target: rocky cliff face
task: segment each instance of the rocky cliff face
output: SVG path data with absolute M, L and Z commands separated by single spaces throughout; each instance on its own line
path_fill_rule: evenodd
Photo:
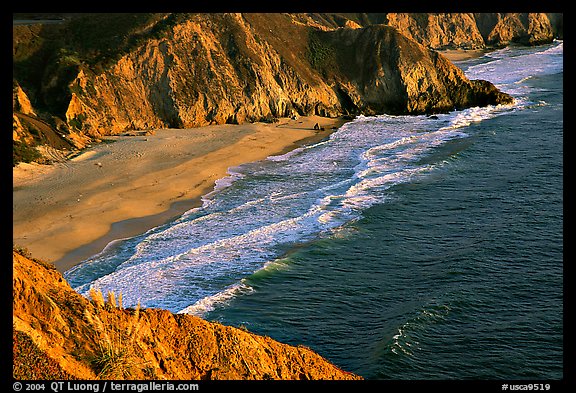
M 438 49 L 446 48 L 479 49 L 485 47 L 485 42 L 477 27 L 474 14 L 470 13 L 449 13 L 441 14 L 419 13 L 391 13 L 387 15 L 387 21 L 389 25 L 395 27 L 403 34 L 428 47 Z
M 558 33 L 558 28 L 554 29 L 552 22 L 561 29 L 562 18 L 555 14 L 550 16 L 543 13 L 458 13 L 454 14 L 446 13 L 442 14 L 426 13 L 390 13 L 386 15 L 388 24 L 397 28 L 400 32 L 426 46 L 435 49 L 451 48 L 470 49 L 481 49 L 489 47 L 502 47 L 512 43 L 517 43 L 527 45 L 536 45 L 551 42 Z
M 528 45 L 535 45 L 550 42 L 555 38 L 561 38 L 563 34 L 563 14 L 559 13 L 325 13 L 323 14 L 297 14 L 293 17 L 300 23 L 326 30 L 347 26 L 365 27 L 377 24 L 384 24 L 395 27 L 404 35 L 430 48 L 439 49 L 481 49 L 493 47 L 500 47 L 513 43 Z
M 279 343 L 270 338 L 255 335 L 243 330 L 209 322 L 193 316 L 173 314 L 167 311 L 155 309 L 122 309 L 120 298 L 112 297 L 107 300 L 95 295 L 92 302 L 73 291 L 57 270 L 26 257 L 15 251 L 13 255 L 13 309 L 14 377 L 20 379 L 167 379 L 171 380 L 232 379 L 362 379 L 357 376 L 339 369 L 306 347 L 295 347 Z
M 334 64 L 329 63 L 327 69 L 323 71 L 338 93 L 344 109 L 353 113 L 374 114 L 384 113 L 403 114 L 417 114 L 447 111 L 473 106 L 479 106 L 512 102 L 512 97 L 500 92 L 489 82 L 468 80 L 462 71 L 437 52 L 416 43 L 389 26 L 374 25 L 360 29 L 340 29 L 322 34 L 324 42 L 334 50 Z
M 226 15 L 194 16 L 172 28 L 164 38 L 149 40 L 122 57 L 111 69 L 99 74 L 81 70 L 70 86 L 72 96 L 66 114 L 67 123 L 74 128 L 95 136 L 131 129 L 146 129 L 164 127 L 191 127 L 217 123 L 237 123 L 268 120 L 278 117 L 301 115 L 335 116 L 345 113 L 410 113 L 435 112 L 476 105 L 475 96 L 482 94 L 450 63 L 437 64 L 439 56 L 413 41 L 406 39 L 393 28 L 377 25 L 364 28 L 344 28 L 322 32 L 306 26 L 292 24 L 287 15 L 275 15 L 274 25 L 259 15 L 224 14 Z M 493 96 L 493 103 L 509 102 L 509 98 L 502 94 Z M 463 89 L 469 94 L 452 94 Z
M 487 46 L 502 47 L 512 43 L 517 43 L 527 45 L 536 45 L 551 42 L 555 37 L 555 35 L 550 18 L 544 13 L 509 13 L 505 14 L 497 13 L 480 13 L 474 15 L 480 32 L 485 41 Z
M 76 46 L 54 50 L 62 42 L 41 45 L 42 40 L 57 36 L 21 26 L 23 33 L 15 34 L 14 53 L 17 61 L 16 77 L 32 75 L 37 82 L 23 81 L 24 90 L 43 110 L 46 119 L 79 148 L 82 134 L 92 138 L 133 129 L 151 129 L 165 127 L 192 127 L 218 123 L 236 123 L 272 120 L 284 116 L 394 113 L 401 114 L 435 112 L 484 104 L 510 102 L 510 97 L 498 93 L 488 84 L 468 81 L 458 69 L 424 46 L 446 45 L 450 42 L 463 42 L 465 36 L 474 38 L 479 43 L 482 37 L 469 26 L 474 17 L 470 14 L 419 17 L 388 13 L 388 23 L 397 25 L 398 29 L 378 24 L 366 24 L 368 17 L 357 19 L 334 15 L 298 14 L 172 14 L 151 17 L 116 34 L 101 32 L 102 38 L 89 31 L 97 29 L 99 17 L 104 22 L 112 16 L 94 15 L 76 32 L 84 36 Z M 47 63 L 43 73 L 26 72 L 33 64 L 25 55 L 28 50 Z M 122 23 L 121 17 L 117 16 L 110 28 Z M 69 34 L 65 24 L 60 34 Z M 101 46 L 84 44 L 94 41 Z
M 198 15 L 178 24 L 163 38 L 150 40 L 124 56 L 109 70 L 99 75 L 81 71 L 70 87 L 74 92 L 66 114 L 67 122 L 93 135 L 113 133 L 128 129 L 146 129 L 164 127 L 192 127 L 218 123 L 236 123 L 264 120 L 297 114 L 337 115 L 340 111 L 339 104 L 332 91 L 318 76 L 298 72 L 306 58 L 297 42 L 286 43 L 294 49 L 293 59 L 287 60 L 271 45 L 258 28 L 253 27 L 244 16 L 234 14 L 220 15 Z M 296 40 L 305 34 L 305 30 L 296 31 Z

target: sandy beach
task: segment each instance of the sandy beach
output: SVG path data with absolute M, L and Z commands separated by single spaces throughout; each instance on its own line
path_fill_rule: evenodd
M 201 204 L 201 197 L 212 190 L 217 180 L 226 177 L 228 168 L 245 163 L 264 159 L 268 156 L 282 154 L 298 146 L 319 141 L 327 137 L 333 129 L 342 125 L 346 120 L 308 116 L 294 120 L 285 118 L 271 124 L 260 123 L 237 125 L 216 125 L 191 129 L 166 129 L 153 131 L 152 135 L 110 136 L 73 158 L 50 165 L 20 164 L 13 169 L 13 244 L 28 249 L 34 257 L 51 262 L 62 272 L 103 249 L 112 240 L 133 236 L 164 223 Z M 323 127 L 324 131 L 312 129 L 316 123 Z
M 439 52 L 448 59 L 453 62 L 458 61 L 462 61 L 480 57 L 491 50 L 479 49 L 472 50 L 456 49 L 447 49 L 445 50 L 439 50 Z

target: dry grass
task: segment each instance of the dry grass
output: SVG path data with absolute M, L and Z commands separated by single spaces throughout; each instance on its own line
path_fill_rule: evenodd
M 30 251 L 25 247 L 18 245 L 13 244 L 13 251 L 22 256 L 42 266 L 47 269 L 52 270 L 56 270 L 55 265 L 54 267 L 53 263 L 49 262 L 33 257 Z
M 113 309 L 122 308 L 122 299 L 121 295 L 117 298 L 113 292 L 108 292 L 106 302 L 101 291 L 91 290 L 90 295 L 95 308 L 93 313 L 89 308 L 85 309 L 84 316 L 94 332 L 92 339 L 95 344 L 95 350 L 88 360 L 100 379 L 129 379 L 134 377 L 134 372 L 143 366 L 137 341 L 140 336 L 140 305 L 132 312 L 126 311 L 126 314 L 112 313 L 105 312 Z M 127 322 L 121 316 L 129 314 Z

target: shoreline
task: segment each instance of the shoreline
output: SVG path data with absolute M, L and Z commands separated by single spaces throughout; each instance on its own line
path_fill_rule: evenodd
M 490 49 L 484 48 L 486 49 L 446 49 L 438 50 L 438 52 L 452 62 L 458 62 L 478 58 L 494 50 Z
M 216 180 L 226 177 L 229 168 L 283 154 L 299 147 L 320 142 L 348 121 L 341 118 L 327 118 L 316 116 L 307 116 L 296 119 L 281 118 L 279 123 L 249 123 L 238 125 L 218 125 L 179 130 L 171 129 L 156 130 L 153 135 L 139 136 L 112 136 L 104 138 L 104 142 L 85 150 L 79 155 L 63 162 L 42 166 L 30 164 L 20 165 L 13 169 L 13 244 L 28 249 L 35 257 L 52 262 L 58 271 L 63 272 L 101 251 L 112 241 L 135 236 L 155 227 L 167 223 L 193 208 L 201 206 L 203 197 L 214 189 Z M 313 130 L 316 122 L 325 130 Z

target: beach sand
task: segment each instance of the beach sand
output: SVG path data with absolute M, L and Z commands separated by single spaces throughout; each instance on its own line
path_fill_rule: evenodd
M 453 62 L 462 61 L 480 57 L 489 52 L 489 50 L 479 49 L 475 50 L 453 49 L 448 49 L 444 50 L 439 50 L 439 52 L 449 60 Z
M 345 122 L 342 118 L 333 119 L 313 116 L 296 119 L 281 118 L 278 123 L 260 123 L 237 125 L 216 125 L 190 129 L 172 129 L 156 130 L 153 135 L 131 136 L 110 136 L 71 159 L 49 165 L 19 164 L 13 171 L 13 244 L 28 249 L 34 257 L 51 262 L 62 272 L 100 251 L 112 240 L 134 236 L 177 217 L 188 210 L 201 205 L 201 197 L 213 190 L 216 180 L 226 177 L 228 168 L 284 153 L 296 147 L 320 141 Z M 325 131 L 312 129 L 317 122 Z

